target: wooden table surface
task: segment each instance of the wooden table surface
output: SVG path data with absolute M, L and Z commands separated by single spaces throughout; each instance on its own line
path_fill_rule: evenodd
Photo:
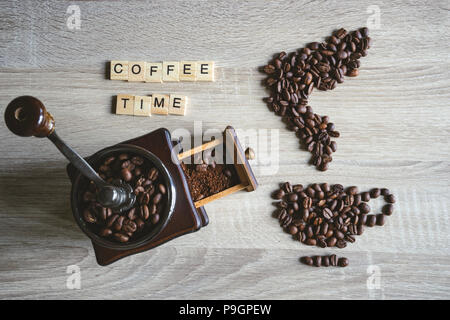
M 447 1 L 273 1 L 165 1 L 161 2 L 91 1 L 1 1 L 0 6 L 0 112 L 16 96 L 27 94 L 40 98 L 55 118 L 59 135 L 84 156 L 115 143 L 141 135 L 160 127 L 194 129 L 194 121 L 204 130 L 225 128 L 229 124 L 239 129 L 273 133 L 271 142 L 275 147 L 270 154 L 262 152 L 263 142 L 253 146 L 258 158 L 251 163 L 261 186 L 253 193 L 241 192 L 206 205 L 211 224 L 198 232 L 181 237 L 153 250 L 124 259 L 107 267 L 98 266 L 89 240 L 78 228 L 72 217 L 69 203 L 70 183 L 65 172 L 66 160 L 47 139 L 14 137 L 2 122 L 0 129 L 0 201 L 2 228 L 0 235 L 0 298 L 46 298 L 244 299 L 328 299 L 420 299 L 450 298 L 449 139 L 450 128 L 449 85 L 449 6 Z M 351 30 L 372 23 L 378 11 L 380 20 L 369 33 L 374 41 L 368 56 L 361 59 L 360 76 L 348 79 L 331 92 L 313 92 L 310 102 L 316 113 L 329 115 L 341 133 L 332 165 L 327 172 L 320 172 L 307 164 L 309 153 L 298 148 L 298 140 L 267 108 L 262 99 L 266 94 L 258 68 L 281 50 L 292 51 L 312 41 L 320 41 L 338 26 Z M 359 186 L 363 191 L 373 187 L 388 187 L 397 197 L 396 209 L 384 227 L 373 228 L 344 249 L 308 248 L 284 233 L 272 216 L 273 208 L 270 193 L 286 180 L 296 183 L 328 182 Z M 131 83 L 107 80 L 104 75 L 108 60 L 214 60 L 218 79 L 213 83 Z M 112 97 L 119 93 L 146 95 L 154 92 L 186 94 L 190 99 L 188 115 L 145 118 L 118 116 L 112 113 Z M 348 268 L 312 268 L 299 264 L 301 255 L 336 253 L 350 259 Z M 80 8 L 81 29 L 71 30 L 67 25 L 69 3 Z M 77 265 L 81 273 L 81 289 L 67 289 L 68 268 Z M 381 200 L 372 207 L 379 211 Z

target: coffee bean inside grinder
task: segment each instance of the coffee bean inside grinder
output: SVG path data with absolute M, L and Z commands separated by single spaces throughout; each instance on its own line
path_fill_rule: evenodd
M 83 204 L 83 218 L 92 232 L 110 240 L 123 243 L 137 239 L 160 222 L 160 215 L 167 201 L 167 188 L 159 171 L 150 161 L 140 156 L 129 153 L 123 153 L 116 156 L 111 156 L 107 158 L 95 169 L 98 173 L 106 182 L 111 183 L 120 179 L 128 184 L 133 188 L 137 200 L 132 208 L 123 212 L 115 212 L 110 208 L 102 207 L 96 200 L 97 187 L 92 181 L 88 183 L 86 191 L 81 195 L 82 199 L 80 199 Z

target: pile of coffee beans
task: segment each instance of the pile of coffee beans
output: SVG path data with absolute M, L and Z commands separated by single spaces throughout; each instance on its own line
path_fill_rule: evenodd
M 334 266 L 345 267 L 349 265 L 349 261 L 347 258 L 343 257 L 339 258 L 334 254 L 330 255 L 318 256 L 304 256 L 300 258 L 300 261 L 304 264 L 311 266 L 321 267 L 322 265 L 323 267 Z
M 109 208 L 102 207 L 96 200 L 97 186 L 91 181 L 88 186 L 88 190 L 84 192 L 81 199 L 84 207 L 83 214 L 83 218 L 92 228 L 95 233 L 111 240 L 123 243 L 141 236 L 146 228 L 150 228 L 155 225 L 160 221 L 160 214 L 166 203 L 166 186 L 162 179 L 157 168 L 152 165 L 150 161 L 140 156 L 124 153 L 117 156 L 111 156 L 104 160 L 97 170 L 99 174 L 106 182 L 111 183 L 114 181 L 121 180 L 131 185 L 137 197 L 136 203 L 130 210 L 123 212 L 115 212 Z
M 360 192 L 356 186 L 352 186 L 346 189 L 340 184 L 329 185 L 328 183 L 314 184 L 304 187 L 300 184 L 291 185 L 288 181 L 272 194 L 274 199 L 281 200 L 275 203 L 277 207 L 276 215 L 282 227 L 296 239 L 307 245 L 323 247 L 334 247 L 343 248 L 347 246 L 347 242 L 354 243 L 356 235 L 362 235 L 365 227 L 381 226 L 385 224 L 387 216 L 393 214 L 394 195 L 386 188 L 375 188 L 367 192 Z M 378 197 L 382 195 L 387 203 L 379 214 L 369 214 L 371 209 L 367 202 Z
M 238 184 L 238 178 L 233 165 L 217 164 L 213 161 L 206 163 L 202 160 L 197 164 L 188 164 L 182 163 L 181 165 L 185 173 L 191 194 L 195 202 L 229 188 L 237 184 Z
M 341 28 L 333 33 L 324 43 L 314 42 L 299 50 L 291 53 L 281 52 L 263 68 L 268 77 L 264 82 L 271 93 L 265 100 L 270 108 L 275 114 L 279 115 L 291 130 L 295 131 L 303 147 L 312 153 L 311 163 L 322 171 L 327 170 L 332 158 L 331 154 L 337 150 L 336 142 L 330 140 L 341 136 L 327 116 L 321 116 L 313 112 L 312 108 L 308 104 L 308 99 L 314 88 L 321 90 L 331 90 L 344 81 L 344 76 L 354 77 L 359 74 L 360 58 L 366 56 L 371 43 L 367 27 L 351 32 Z

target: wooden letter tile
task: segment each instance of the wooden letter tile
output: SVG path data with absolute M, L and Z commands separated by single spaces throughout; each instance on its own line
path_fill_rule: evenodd
M 110 79 L 113 80 L 128 80 L 128 61 L 111 61 L 110 64 Z
M 179 74 L 180 63 L 178 62 L 163 62 L 163 82 L 168 82 L 179 81 Z
M 130 95 L 123 94 L 119 94 L 117 95 L 116 108 L 116 114 L 134 115 L 134 96 Z
M 153 114 L 168 115 L 169 105 L 170 101 L 170 97 L 169 95 L 157 94 L 153 94 L 152 97 L 151 113 Z
M 194 61 L 181 61 L 180 66 L 180 81 L 196 81 L 196 62 Z
M 146 64 L 145 75 L 145 82 L 157 82 L 161 83 L 162 81 L 162 70 L 163 66 L 162 63 L 152 63 L 147 62 Z
M 144 81 L 145 79 L 145 62 L 131 62 L 130 60 L 128 67 L 129 67 L 128 74 L 128 81 Z
M 151 109 L 152 97 L 150 96 L 135 96 L 134 99 L 134 115 L 137 116 L 151 116 Z
M 196 72 L 196 81 L 214 81 L 214 62 L 212 61 L 197 61 Z
M 171 94 L 170 97 L 169 114 L 179 115 L 183 115 L 184 116 L 186 112 L 187 100 L 187 96 L 177 95 Z

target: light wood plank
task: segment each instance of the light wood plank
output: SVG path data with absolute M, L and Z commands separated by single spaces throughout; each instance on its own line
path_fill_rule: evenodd
M 39 97 L 55 117 L 58 134 L 82 155 L 87 156 L 100 149 L 164 126 L 171 132 L 182 127 L 194 133 L 195 121 L 202 120 L 202 131 L 233 126 L 245 148 L 249 143 L 257 154 L 251 164 L 260 185 L 255 192 L 238 192 L 206 205 L 211 224 L 198 232 L 178 238 L 154 250 L 127 258 L 107 267 L 97 266 L 90 242 L 78 228 L 71 215 L 69 199 L 70 185 L 65 172 L 66 161 L 46 139 L 15 137 L 4 126 L 0 126 L 0 216 L 3 228 L 0 237 L 0 298 L 75 298 L 220 299 L 224 298 L 287 299 L 333 298 L 356 299 L 450 299 L 450 225 L 448 217 L 450 182 L 450 110 L 449 13 L 447 0 L 376 3 L 370 0 L 354 1 L 192 1 L 178 2 L 78 1 L 81 13 L 81 30 L 69 30 L 66 24 L 68 3 L 53 0 L 44 2 L 22 1 L 0 1 L 0 113 L 15 96 L 27 94 Z M 361 59 L 360 76 L 346 80 L 332 92 L 314 92 L 309 103 L 317 113 L 329 115 L 341 134 L 331 168 L 323 174 L 308 165 L 309 153 L 298 148 L 298 141 L 279 119 L 270 113 L 261 99 L 268 94 L 260 84 L 264 77 L 258 70 L 278 51 L 294 51 L 312 41 L 320 41 L 340 26 L 349 30 L 366 25 L 368 6 L 380 5 L 381 27 L 369 31 L 374 43 L 367 56 Z M 376 186 L 390 188 L 398 198 L 395 211 L 384 227 L 370 229 L 344 250 L 326 250 L 304 246 L 282 231 L 273 215 L 271 193 L 285 179 L 297 183 L 325 182 L 359 186 L 362 191 Z M 136 61 L 215 61 L 215 82 L 154 83 L 115 81 L 108 80 L 109 60 Z M 113 97 L 122 92 L 144 96 L 154 93 L 173 93 L 189 96 L 189 112 L 183 117 L 121 117 L 115 115 Z M 298 258 L 303 255 L 323 254 L 330 252 L 350 258 L 350 267 L 317 269 L 299 265 Z M 240 130 L 267 133 L 279 156 L 263 153 L 263 144 L 246 140 Z M 67 290 L 66 267 L 75 264 L 81 268 L 82 290 Z M 372 265 L 378 266 L 381 272 L 381 289 L 369 289 L 367 268 Z M 376 212 L 382 206 L 378 201 L 373 207 Z M 266 164 L 270 161 L 278 165 L 271 168 Z

